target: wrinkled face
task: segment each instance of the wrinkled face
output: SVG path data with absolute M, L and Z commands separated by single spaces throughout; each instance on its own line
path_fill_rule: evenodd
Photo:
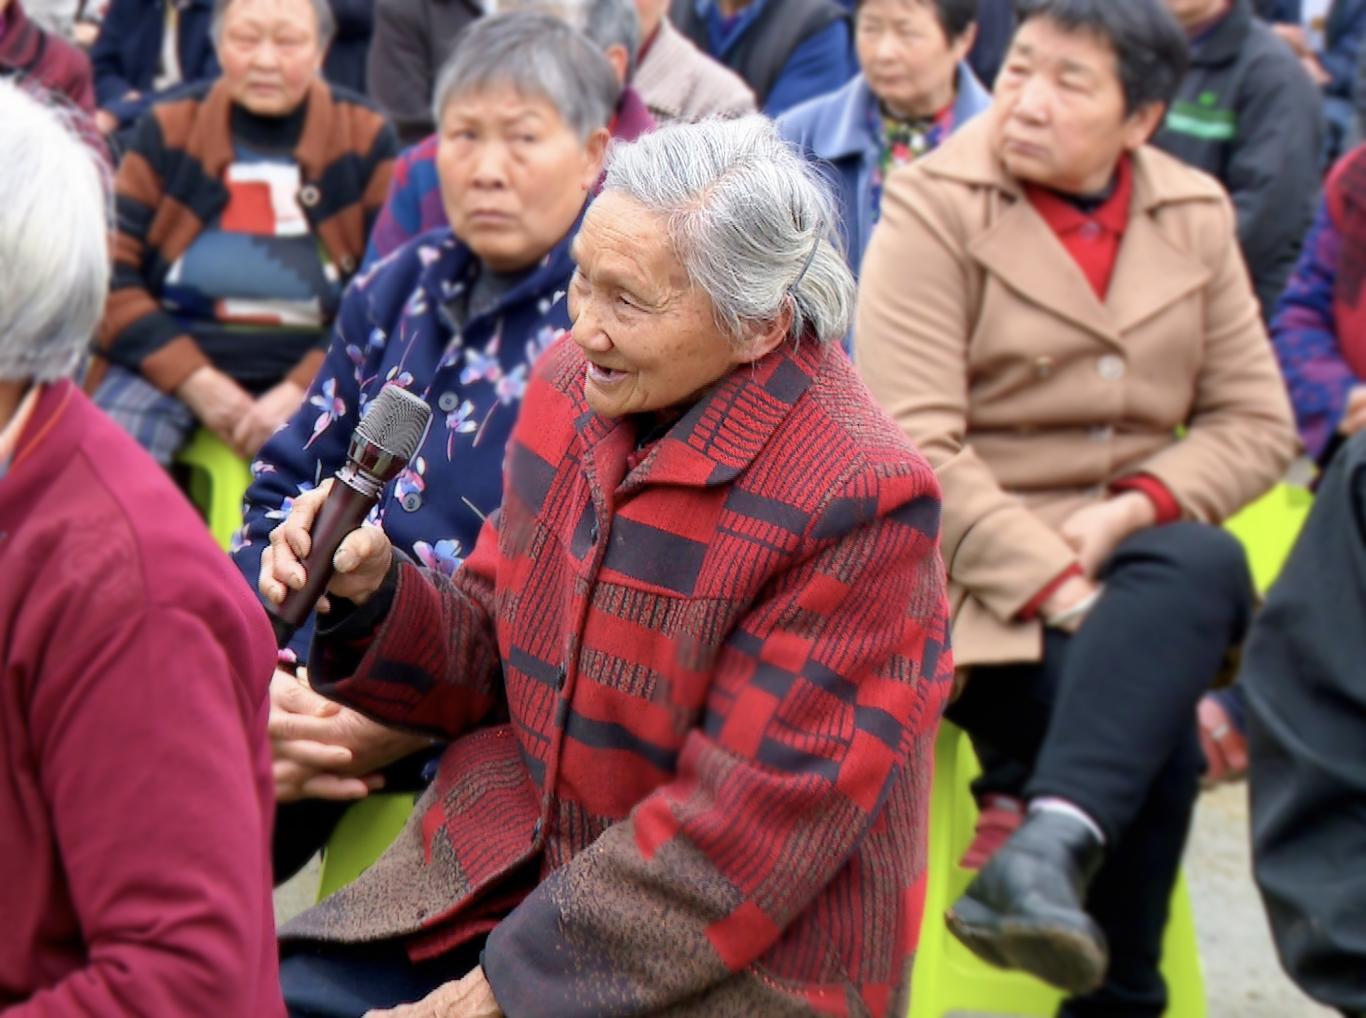
M 669 6 L 669 0 L 636 0 L 636 5 L 641 26 L 641 40 L 649 39 L 662 20 Z
M 1088 33 L 1065 30 L 1042 16 L 1026 21 L 1016 33 L 997 81 L 992 112 L 995 146 L 1008 172 L 1018 179 L 1077 194 L 1097 193 L 1107 187 L 1121 154 L 1139 148 L 1154 129 L 1164 110 L 1159 102 L 1127 115 L 1116 55 L 1106 41 Z
M 737 365 L 755 359 L 758 347 L 739 347 L 717 328 L 708 296 L 692 284 L 669 242 L 665 219 L 625 195 L 606 191 L 590 206 L 572 249 L 578 267 L 568 295 L 573 338 L 590 362 L 584 391 L 591 409 L 605 417 L 685 407 Z
M 947 38 L 931 4 L 920 0 L 865 0 L 858 13 L 856 28 L 856 46 L 860 64 L 871 90 L 892 112 L 909 117 L 931 117 L 953 101 L 957 67 L 971 46 L 976 33 L 967 32 L 953 43 Z
M 485 263 L 497 271 L 514 271 L 531 265 L 550 251 L 571 228 L 600 172 L 608 134 L 600 129 L 584 143 L 549 101 L 502 85 L 450 98 L 440 118 L 437 165 L 443 204 L 454 233 Z
M 289 114 L 299 106 L 320 69 L 325 55 L 312 5 L 306 0 L 233 0 L 224 13 L 218 51 L 222 74 L 233 100 L 253 113 L 264 116 L 281 116 Z

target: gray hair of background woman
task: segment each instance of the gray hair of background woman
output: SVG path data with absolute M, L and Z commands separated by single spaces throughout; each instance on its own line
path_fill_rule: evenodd
M 841 339 L 851 327 L 856 285 L 836 241 L 834 204 L 824 179 L 779 137 L 771 120 L 757 115 L 732 120 L 710 119 L 694 124 L 672 125 L 610 150 L 605 190 L 619 192 L 666 218 L 669 239 L 692 282 L 710 297 L 719 329 L 738 343 L 755 327 L 772 323 L 789 306 L 792 313 L 790 339 L 812 336 L 823 343 Z
M 604 127 L 612 117 L 621 89 L 608 61 L 584 35 L 559 18 L 546 12 L 525 10 L 500 13 L 476 21 L 462 35 L 454 53 L 443 66 L 437 80 L 433 109 L 435 122 L 440 126 L 444 111 L 453 98 L 505 85 L 524 96 L 543 98 L 557 110 L 564 121 L 585 141 L 594 131 Z
M 502 0 L 500 10 L 529 9 L 541 9 L 557 14 L 580 31 L 592 42 L 604 51 L 615 44 L 621 46 L 627 54 L 627 66 L 626 81 L 630 81 L 633 76 L 642 41 L 639 13 L 634 0 Z
M 315 16 L 320 46 L 324 49 L 329 45 L 335 33 L 335 18 L 327 0 L 309 0 Z M 223 28 L 226 12 L 233 0 L 214 0 L 210 24 L 210 33 L 216 47 L 221 44 Z
M 0 380 L 49 382 L 72 374 L 101 317 L 109 281 L 108 233 L 110 220 L 108 173 L 100 157 L 79 138 L 68 116 L 50 108 L 9 81 L 0 79 L 0 248 Z

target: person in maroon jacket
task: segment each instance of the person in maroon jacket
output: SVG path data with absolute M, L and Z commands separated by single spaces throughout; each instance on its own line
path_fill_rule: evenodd
M 95 106 L 92 71 L 89 59 L 79 48 L 42 28 L 28 17 L 19 0 L 0 0 L 0 77 L 10 77 L 36 84 L 52 93 L 63 97 L 89 117 L 94 115 Z
M 0 349 L 0 775 L 0 1012 L 8 1018 L 182 1018 L 278 1018 L 283 1015 L 273 923 L 269 853 L 272 808 L 266 693 L 276 654 L 261 606 L 161 469 L 68 380 L 100 314 L 109 275 L 104 191 L 97 159 L 47 108 L 12 83 L 0 84 Z

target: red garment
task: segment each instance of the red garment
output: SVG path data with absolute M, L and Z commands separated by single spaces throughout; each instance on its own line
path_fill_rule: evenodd
M 272 635 L 260 605 L 161 469 L 68 381 L 42 392 L 0 483 L 0 798 L 0 1011 L 8 1018 L 186 1018 L 276 1018 L 283 1015 L 273 930 L 269 842 L 274 811 L 265 699 L 274 658 Z
M 1091 213 L 1084 212 L 1062 196 L 1048 189 L 1033 185 L 1026 186 L 1026 194 L 1031 204 L 1050 227 L 1085 275 L 1100 300 L 1104 301 L 1128 221 L 1133 187 L 1133 176 L 1130 160 L 1127 154 L 1119 161 L 1114 189 L 1110 196 Z
M 312 681 L 380 718 L 452 737 L 434 784 L 394 847 L 361 878 L 286 928 L 285 934 L 343 940 L 416 934 L 423 954 L 451 948 L 489 898 L 534 877 L 539 884 L 491 931 L 483 967 L 506 1013 L 586 1018 L 607 1013 L 905 1015 L 923 904 L 929 779 L 939 717 L 952 683 L 944 573 L 937 549 L 941 497 L 933 472 L 867 392 L 838 344 L 787 346 L 721 380 L 629 469 L 638 421 L 598 418 L 584 402 L 585 360 L 569 339 L 542 355 L 507 452 L 504 503 L 453 580 L 401 566 L 392 591 L 314 643 Z
M 27 17 L 19 0 L 12 0 L 6 14 L 0 17 L 3 22 L 3 30 L 0 34 L 0 77 L 15 76 L 35 82 L 47 90 L 64 97 L 88 115 L 93 115 L 95 108 L 92 71 L 89 59 L 82 50 L 63 39 L 42 29 Z
M 1332 281 L 1333 291 L 1332 320 L 1335 325 L 1334 333 L 1340 353 L 1356 378 L 1366 378 L 1366 300 L 1362 300 L 1366 271 L 1366 148 L 1356 148 L 1336 165 L 1325 184 L 1324 199 L 1333 224 L 1337 228 L 1341 241 L 1337 270 Z

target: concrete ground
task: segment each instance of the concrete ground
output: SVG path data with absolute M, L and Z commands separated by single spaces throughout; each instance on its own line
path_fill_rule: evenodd
M 1318 1006 L 1303 996 L 1286 977 L 1276 957 L 1261 904 L 1252 881 L 1249 862 L 1246 784 L 1237 784 L 1202 795 L 1186 862 L 1186 872 L 1192 895 L 1209 1003 L 1209 1018 L 1333 1018 L 1337 1013 Z M 318 872 L 316 862 L 276 892 L 277 921 L 282 922 L 311 903 L 316 892 Z

